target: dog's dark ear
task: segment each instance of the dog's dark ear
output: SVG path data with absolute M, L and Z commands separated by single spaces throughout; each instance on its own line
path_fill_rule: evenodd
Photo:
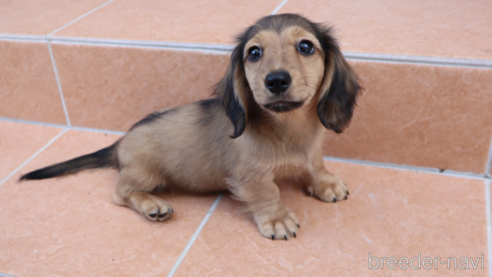
M 357 97 L 362 88 L 359 84 L 358 78 L 343 56 L 334 38 L 329 35 L 330 30 L 328 29 L 319 33 L 321 33 L 318 37 L 323 48 L 325 56 L 325 74 L 323 83 L 321 87 L 321 91 L 317 108 L 318 117 L 323 125 L 327 128 L 332 130 L 337 133 L 341 133 L 350 123 L 356 103 Z
M 246 93 L 249 87 L 245 76 L 244 67 L 243 54 L 244 44 L 239 44 L 232 52 L 229 65 L 225 75 L 222 79 L 216 86 L 215 93 L 220 100 L 224 108 L 226 114 L 231 121 L 234 127 L 234 132 L 231 136 L 231 138 L 237 138 L 243 133 L 246 125 L 248 108 L 247 105 L 247 97 Z

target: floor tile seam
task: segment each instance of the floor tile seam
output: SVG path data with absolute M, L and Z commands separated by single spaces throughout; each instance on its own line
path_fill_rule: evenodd
M 283 0 L 270 14 L 270 15 L 274 15 L 278 13 L 277 12 L 289 1 L 287 0 Z
M 78 45 L 110 47 L 133 48 L 144 48 L 168 50 L 199 52 L 205 54 L 215 54 L 222 55 L 229 54 L 234 47 L 231 45 L 200 44 L 190 43 L 171 42 L 145 41 L 137 41 L 114 39 L 103 39 L 83 38 L 83 39 L 68 37 L 53 37 L 49 39 L 53 44 Z
M 3 273 L 0 272 L 0 277 L 16 277 L 16 276 Z
M 116 131 L 101 129 L 84 127 L 72 126 L 62 125 L 58 124 L 48 123 L 33 121 L 19 119 L 15 119 L 3 117 L 0 116 L 0 121 L 14 122 L 15 123 L 30 124 L 34 125 L 41 126 L 56 128 L 71 130 L 92 132 L 109 134 L 120 135 L 125 135 L 126 133 L 127 132 Z
M 446 66 L 456 67 L 492 69 L 492 59 L 483 59 L 461 58 L 457 58 L 433 56 L 404 55 L 400 54 L 392 54 L 370 53 L 360 52 L 342 51 L 346 59 L 357 61 L 369 61 L 385 63 L 411 64 L 437 66 L 448 67 Z
M 487 228 L 488 256 L 487 254 L 488 259 L 489 277 L 492 277 L 492 257 L 491 259 L 492 251 L 492 222 L 491 213 L 492 211 L 490 190 L 491 180 L 485 180 L 485 186 L 486 208 L 486 214 L 487 218 L 486 220 L 487 224 Z
M 10 34 L 0 33 L 0 40 L 13 41 L 20 41 L 39 42 L 46 42 L 46 40 L 45 36 L 37 35 L 17 34 Z
M 463 178 L 469 179 L 482 180 L 486 181 L 491 180 L 490 176 L 484 174 L 480 174 L 463 172 L 448 170 L 442 170 L 438 168 L 412 166 L 400 164 L 387 163 L 361 160 L 344 158 L 328 156 L 324 156 L 324 161 L 329 161 L 360 165 L 392 169 L 408 171 L 426 173 L 439 175 L 443 176 Z
M 67 129 L 63 130 L 49 141 L 49 142 L 42 147 L 31 156 L 18 167 L 14 170 L 7 176 L 2 180 L 0 182 L 0 186 L 6 181 L 9 179 L 26 165 L 41 153 L 59 138 L 64 134 L 66 133 Z
M 204 52 L 221 53 L 219 54 L 229 53 L 235 45 L 227 44 L 196 43 L 161 41 L 153 41 L 135 40 L 115 39 L 87 38 L 56 36 L 51 36 L 46 39 L 54 43 L 75 44 L 85 45 L 104 46 L 137 47 L 145 47 L 162 49 L 185 50 Z M 391 63 L 427 65 L 436 66 L 468 67 L 477 68 L 492 69 L 492 59 L 453 58 L 449 57 L 428 56 L 389 54 L 342 51 L 345 57 L 350 60 L 359 61 L 367 61 Z M 20 35 L 0 34 L 0 40 L 23 40 L 42 41 L 41 36 Z
M 488 158 L 486 168 L 486 174 L 490 177 L 492 177 L 492 137 L 491 135 L 491 140 L 489 148 Z
M 173 266 L 173 267 L 167 276 L 172 277 L 176 271 L 179 267 L 181 263 L 184 259 L 191 248 L 193 244 L 199 235 L 212 214 L 222 198 L 223 198 L 224 193 L 220 193 L 217 197 L 216 199 L 203 219 L 191 238 Z
M 49 52 L 50 58 L 53 68 L 54 72 L 60 99 L 64 113 L 67 126 L 71 126 L 69 115 L 63 92 L 59 75 L 52 49 L 50 41 L 47 41 L 47 45 Z
M 96 11 L 100 9 L 114 1 L 116 0 L 110 0 L 106 2 L 93 9 L 88 12 L 85 13 L 73 20 L 60 27 L 55 30 L 51 32 L 46 35 L 46 38 L 48 38 L 53 34 L 65 28 L 82 19 Z

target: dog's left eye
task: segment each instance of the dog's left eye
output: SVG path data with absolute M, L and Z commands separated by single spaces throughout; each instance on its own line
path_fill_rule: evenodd
M 254 46 L 250 48 L 248 52 L 248 59 L 251 61 L 255 62 L 259 60 L 262 55 L 262 50 L 258 46 Z
M 306 55 L 310 55 L 314 53 L 314 49 L 313 45 L 310 41 L 304 40 L 303 40 L 298 44 L 297 49 L 299 53 Z

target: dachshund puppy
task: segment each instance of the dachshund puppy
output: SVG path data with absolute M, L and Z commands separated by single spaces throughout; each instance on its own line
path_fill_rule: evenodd
M 295 177 L 306 185 L 307 192 L 326 202 L 334 202 L 345 199 L 349 193 L 346 184 L 337 176 L 330 173 L 325 169 L 322 156 L 322 135 L 325 127 L 340 134 L 350 123 L 360 88 L 357 77 L 347 63 L 329 29 L 295 14 L 282 14 L 264 17 L 237 37 L 237 45 L 232 52 L 229 66 L 222 80 L 215 87 L 215 98 L 153 113 L 134 125 L 125 136 L 111 146 L 90 154 L 34 171 L 23 176 L 20 180 L 49 178 L 74 173 L 88 168 L 116 167 L 119 171 L 119 177 L 112 198 L 116 204 L 127 206 L 141 213 L 151 221 L 163 221 L 170 217 L 174 211 L 168 202 L 149 193 L 159 188 L 170 188 L 196 193 L 204 193 L 229 190 L 239 199 L 245 202 L 252 213 L 262 236 L 273 239 L 285 239 L 298 234 L 299 222 L 295 214 L 282 203 L 277 182 L 286 178 Z

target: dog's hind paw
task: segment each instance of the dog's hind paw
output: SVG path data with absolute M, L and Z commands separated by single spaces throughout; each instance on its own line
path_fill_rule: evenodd
M 140 212 L 148 219 L 152 221 L 163 221 L 171 217 L 174 211 L 170 204 L 164 200 L 156 196 L 148 194 L 144 194 L 140 197 L 133 200 L 138 203 L 136 203 L 135 208 Z

